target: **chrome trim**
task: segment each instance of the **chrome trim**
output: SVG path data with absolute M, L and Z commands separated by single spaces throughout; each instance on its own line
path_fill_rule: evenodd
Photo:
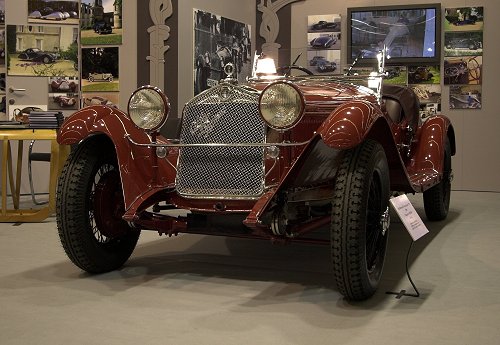
M 128 139 L 130 143 L 137 146 L 144 147 L 266 147 L 275 146 L 286 147 L 303 146 L 309 144 L 310 140 L 303 142 L 293 142 L 271 143 L 217 143 L 195 144 L 157 144 L 155 143 L 143 144 L 135 142 L 128 133 L 123 136 Z

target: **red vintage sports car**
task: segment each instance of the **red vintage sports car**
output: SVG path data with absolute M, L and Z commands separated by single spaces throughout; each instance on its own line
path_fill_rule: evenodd
M 441 115 L 431 116 L 423 124 L 419 116 L 418 100 L 410 87 L 380 84 L 384 74 L 382 63 L 375 76 L 311 76 L 312 72 L 300 66 L 286 66 L 286 76 L 256 74 L 246 84 L 240 85 L 232 76 L 233 67 L 228 63 L 225 70 L 228 76 L 217 85 L 197 95 L 184 106 L 179 139 L 165 137 L 158 132 L 163 125 L 168 126 L 169 100 L 162 91 L 152 86 L 141 87 L 131 95 L 127 112 L 106 106 L 96 105 L 79 110 L 66 120 L 58 133 L 58 143 L 77 146 L 69 156 L 59 180 L 57 200 L 57 224 L 61 242 L 68 256 L 75 265 L 88 272 L 99 273 L 119 269 L 133 252 L 142 229 L 169 235 L 191 233 L 264 239 L 277 243 L 305 242 L 331 245 L 332 276 L 342 294 L 353 300 L 367 299 L 375 293 L 381 277 L 390 225 L 389 198 L 393 193 L 423 193 L 426 214 L 429 220 L 444 220 L 448 214 L 452 176 L 451 156 L 455 154 L 455 134 L 449 119 Z

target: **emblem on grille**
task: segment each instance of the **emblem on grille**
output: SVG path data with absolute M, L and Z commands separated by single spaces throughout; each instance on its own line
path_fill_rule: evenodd
M 223 117 L 226 113 L 225 107 L 222 107 L 216 111 L 212 113 L 206 112 L 201 113 L 199 117 L 192 122 L 190 128 L 190 133 L 200 137 L 207 138 L 214 129 L 216 125 L 219 121 L 221 117 Z

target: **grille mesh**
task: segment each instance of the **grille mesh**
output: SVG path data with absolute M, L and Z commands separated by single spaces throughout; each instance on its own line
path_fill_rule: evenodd
M 257 147 L 185 147 L 180 149 L 176 185 L 178 194 L 189 197 L 225 198 L 246 198 L 260 196 L 263 191 L 264 169 L 264 149 Z M 183 115 L 180 141 L 185 144 L 232 143 L 263 143 L 265 139 L 265 126 L 258 113 L 258 94 L 254 91 L 225 84 L 221 84 L 200 95 L 185 106 Z

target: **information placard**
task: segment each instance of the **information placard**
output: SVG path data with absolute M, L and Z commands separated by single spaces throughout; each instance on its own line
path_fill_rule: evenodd
M 397 197 L 394 197 L 390 199 L 391 204 L 406 228 L 414 242 L 428 233 L 429 231 L 418 214 L 405 193 Z

